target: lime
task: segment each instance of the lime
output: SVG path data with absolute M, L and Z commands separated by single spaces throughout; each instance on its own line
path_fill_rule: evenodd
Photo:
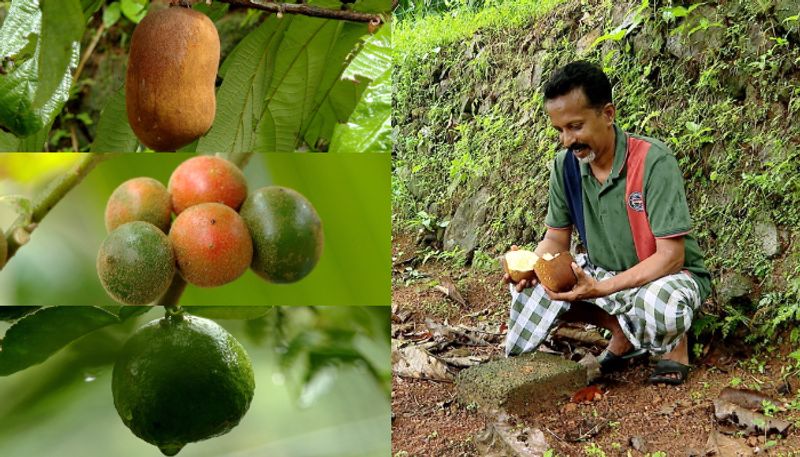
M 158 447 L 164 455 L 176 455 L 186 444 L 225 434 L 238 424 L 248 409 L 253 396 L 255 384 L 251 362 L 245 350 L 233 336 L 213 321 L 189 315 L 178 314 L 149 322 L 139 329 L 125 344 L 113 370 L 112 387 L 115 407 L 123 422 L 136 436 Z

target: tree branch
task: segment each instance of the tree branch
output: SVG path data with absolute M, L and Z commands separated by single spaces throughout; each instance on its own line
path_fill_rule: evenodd
M 54 180 L 34 201 L 30 220 L 24 215 L 18 217 L 5 234 L 8 242 L 8 256 L 9 260 L 17 250 L 29 241 L 31 233 L 52 208 L 94 168 L 98 163 L 106 158 L 107 154 L 96 154 L 88 153 L 82 155 L 81 159 L 68 172 Z
M 276 13 L 280 15 L 288 13 L 323 18 L 370 23 L 376 26 L 382 24 L 384 20 L 381 14 L 367 13 L 345 10 L 337 10 L 302 4 L 278 3 L 265 0 L 216 0 L 221 2 L 233 5 Z

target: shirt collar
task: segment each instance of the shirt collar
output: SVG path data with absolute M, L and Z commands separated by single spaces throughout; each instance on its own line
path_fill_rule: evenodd
M 615 145 L 614 158 L 610 177 L 614 179 L 618 178 L 627 158 L 627 136 L 625 132 L 614 123 L 613 125 L 615 134 Z M 585 163 L 580 163 L 581 176 L 592 176 L 589 164 Z

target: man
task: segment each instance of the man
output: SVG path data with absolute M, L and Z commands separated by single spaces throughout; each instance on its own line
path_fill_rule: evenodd
M 660 141 L 623 132 L 614 122 L 616 112 L 609 80 L 599 67 L 586 61 L 577 61 L 557 70 L 544 87 L 545 108 L 565 150 L 557 154 L 551 171 L 545 237 L 534 250 L 538 255 L 568 251 L 573 228 L 589 254 L 579 254 L 571 266 L 579 282 L 570 292 L 558 293 L 548 290 L 535 279 L 510 285 L 512 301 L 506 346 L 507 356 L 536 350 L 557 319 L 592 323 L 609 330 L 611 334 L 609 345 L 599 358 L 602 372 L 609 373 L 621 369 L 628 359 L 648 352 L 663 355 L 650 378 L 651 382 L 679 384 L 685 381 L 689 371 L 686 335 L 695 312 L 710 293 L 710 276 L 697 243 L 690 233 L 692 226 L 683 186 L 683 179 L 676 160 L 667 147 Z

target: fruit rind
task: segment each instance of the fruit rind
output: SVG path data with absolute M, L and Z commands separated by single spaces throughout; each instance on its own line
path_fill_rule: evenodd
M 551 260 L 546 260 L 546 254 L 541 257 L 534 267 L 539 281 L 547 288 L 557 293 L 566 292 L 572 289 L 578 281 L 570 264 L 575 261 L 569 252 L 564 251 L 551 256 Z
M 137 330 L 125 344 L 113 368 L 112 387 L 115 407 L 124 423 L 135 435 L 169 453 L 174 454 L 186 444 L 225 434 L 238 424 L 248 409 L 253 398 L 255 383 L 251 362 L 245 350 L 233 336 L 213 321 L 193 316 L 184 315 L 154 320 Z
M 303 195 L 289 188 L 278 186 L 269 186 L 257 190 L 246 199 L 240 211 L 247 225 L 253 240 L 254 252 L 251 268 L 261 277 L 271 282 L 280 283 L 291 283 L 302 279 L 312 271 L 321 256 L 324 242 L 324 234 L 321 220 L 313 206 Z
M 162 295 L 170 285 L 175 273 L 175 256 L 168 238 L 161 230 L 147 222 L 135 221 L 121 225 L 109 234 L 103 242 L 98 252 L 96 267 L 101 283 L 109 295 L 120 303 L 134 305 L 151 303 Z

